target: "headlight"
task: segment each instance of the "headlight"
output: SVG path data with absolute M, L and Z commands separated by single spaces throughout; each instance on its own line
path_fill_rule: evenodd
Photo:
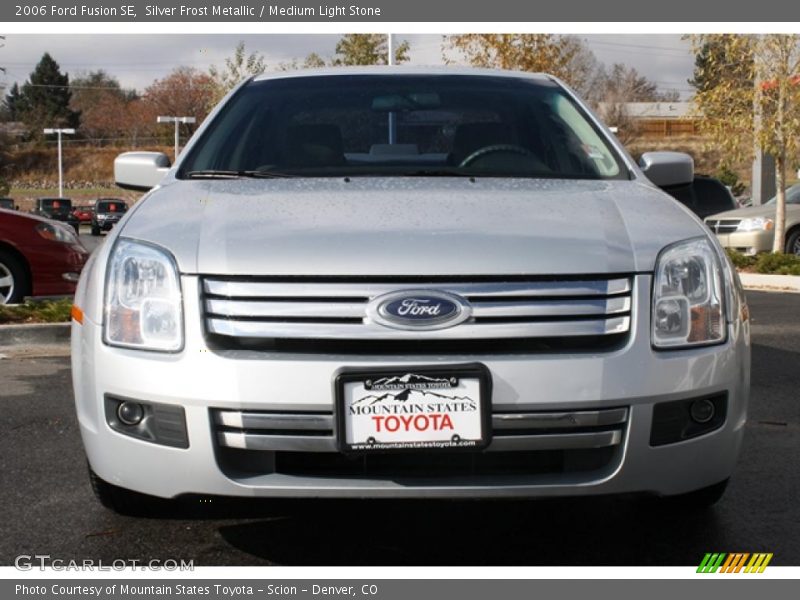
M 697 238 L 670 246 L 663 250 L 657 261 L 653 289 L 652 330 L 652 342 L 655 347 L 672 348 L 724 342 L 725 338 L 725 319 L 722 300 L 724 296 L 722 271 L 717 255 L 706 238 Z
M 49 241 L 59 242 L 69 244 L 78 244 L 78 239 L 72 229 L 59 225 L 48 223 L 41 223 L 35 226 L 35 230 L 41 237 Z
M 765 217 L 756 217 L 754 218 L 746 218 L 741 220 L 738 225 L 736 231 L 739 232 L 766 231 L 771 231 L 774 225 L 773 220 Z
M 109 259 L 105 295 L 105 310 L 104 341 L 111 345 L 170 352 L 179 351 L 183 346 L 183 329 L 182 300 L 178 272 L 174 258 L 163 249 L 147 244 L 124 239 L 119 239 Z

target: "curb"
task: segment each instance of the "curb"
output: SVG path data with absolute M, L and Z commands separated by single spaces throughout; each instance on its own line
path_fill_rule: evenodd
M 71 327 L 71 323 L 47 323 L 45 324 L 24 324 L 4 325 L 0 326 L 0 346 L 33 345 L 58 344 L 64 344 L 69 343 Z
M 748 290 L 800 293 L 800 276 L 747 273 L 740 272 L 739 274 L 743 287 Z

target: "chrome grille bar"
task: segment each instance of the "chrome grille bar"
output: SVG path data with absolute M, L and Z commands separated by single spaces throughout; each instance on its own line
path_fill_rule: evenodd
M 341 340 L 355 339 L 364 340 L 454 340 L 596 336 L 627 332 L 630 327 L 630 316 L 612 318 L 558 321 L 521 322 L 480 324 L 466 323 L 449 329 L 422 331 L 395 330 L 372 323 L 328 323 L 240 321 L 210 317 L 206 320 L 209 333 L 240 338 L 263 338 Z
M 631 288 L 630 278 L 621 278 L 606 280 L 574 280 L 514 282 L 443 283 L 348 283 L 326 282 L 301 283 L 293 282 L 268 282 L 216 279 L 208 276 L 203 283 L 205 294 L 233 298 L 354 298 L 369 299 L 389 292 L 408 290 L 446 290 L 471 299 L 482 297 L 518 297 L 607 296 L 630 293 Z
M 205 304 L 207 313 L 235 317 L 296 318 L 354 318 L 363 319 L 365 315 L 365 303 L 313 302 L 279 302 L 269 301 L 208 299 Z
M 492 415 L 493 438 L 488 451 L 550 450 L 602 448 L 621 444 L 628 415 L 628 408 L 618 408 L 591 410 L 496 413 Z M 246 450 L 279 451 L 337 452 L 333 414 L 274 412 L 247 410 L 216 409 L 212 412 L 218 446 Z
M 622 408 L 591 411 L 557 412 L 527 413 L 497 413 L 492 416 L 493 430 L 528 430 L 569 429 L 617 425 L 627 422 L 627 408 Z
M 214 412 L 214 419 L 216 423 L 225 427 L 247 429 L 289 430 L 318 431 L 333 431 L 333 418 L 331 414 L 279 413 L 243 411 L 228 411 L 222 410 Z

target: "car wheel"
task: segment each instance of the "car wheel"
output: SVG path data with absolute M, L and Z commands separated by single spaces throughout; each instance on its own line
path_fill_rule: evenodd
M 792 254 L 800 257 L 800 228 L 796 228 L 789 232 L 786 243 L 785 252 L 788 254 Z
M 12 254 L 6 251 L 0 250 L 0 304 L 19 303 L 28 292 L 30 284 L 28 276 L 24 266 L 18 258 Z
M 94 236 L 99 236 L 101 233 L 100 227 L 94 223 L 92 223 L 91 228 L 91 235 Z
M 150 496 L 122 488 L 109 483 L 102 479 L 88 465 L 89 478 L 93 493 L 102 506 L 120 515 L 133 516 L 155 516 L 164 511 L 171 503 L 167 500 Z
M 720 500 L 724 494 L 728 484 L 729 480 L 727 479 L 719 483 L 684 494 L 659 498 L 658 501 L 660 506 L 669 510 L 690 510 L 701 511 L 710 508 Z

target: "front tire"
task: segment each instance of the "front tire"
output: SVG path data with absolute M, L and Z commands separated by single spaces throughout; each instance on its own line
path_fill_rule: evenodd
M 21 302 L 25 295 L 29 293 L 30 285 L 29 277 L 25 268 L 21 261 L 14 255 L 7 251 L 0 250 L 0 304 L 12 304 Z
M 169 505 L 169 501 L 125 489 L 109 483 L 102 479 L 88 466 L 89 478 L 93 493 L 102 506 L 118 514 L 128 516 L 156 516 Z
M 91 225 L 91 235 L 97 237 L 95 236 L 100 236 L 101 232 L 99 225 L 98 225 L 93 222 Z
M 788 236 L 786 241 L 785 254 L 792 254 L 796 256 L 800 256 L 800 228 L 795 228 L 797 229 L 792 230 Z

